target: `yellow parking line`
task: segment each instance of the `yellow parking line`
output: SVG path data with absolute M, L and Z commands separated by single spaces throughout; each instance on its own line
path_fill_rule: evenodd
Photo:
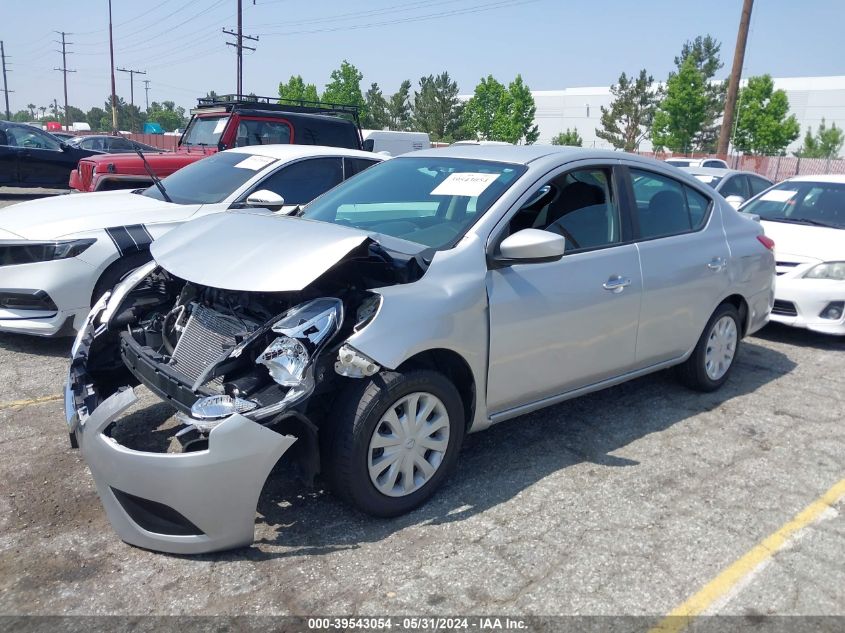
M 687 627 L 694 617 L 701 614 L 757 569 L 787 543 L 790 538 L 802 529 L 819 519 L 824 512 L 845 496 L 845 478 L 836 484 L 787 523 L 725 569 L 695 594 L 676 608 L 648 633 L 678 633 Z
M 11 408 L 31 406 L 32 405 L 59 400 L 60 400 L 64 397 L 60 394 L 52 395 L 29 399 L 0 403 L 0 410 Z

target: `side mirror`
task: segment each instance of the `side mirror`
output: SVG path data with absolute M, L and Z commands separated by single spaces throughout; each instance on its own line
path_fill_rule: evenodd
M 737 195 L 731 195 L 726 197 L 726 201 L 735 209 L 737 209 L 745 202 L 745 198 L 741 196 Z
M 264 208 L 275 212 L 281 210 L 285 203 L 284 198 L 272 191 L 268 190 L 259 190 L 249 195 L 245 202 L 245 207 L 256 208 Z
M 550 262 L 558 260 L 565 254 L 565 238 L 558 234 L 543 230 L 528 228 L 517 232 L 504 239 L 499 246 L 500 253 L 491 259 L 496 268 L 515 264 Z

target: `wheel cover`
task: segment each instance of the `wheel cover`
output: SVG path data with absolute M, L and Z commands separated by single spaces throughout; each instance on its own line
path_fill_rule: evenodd
M 735 355 L 738 339 L 738 333 L 735 320 L 731 317 L 726 315 L 717 320 L 709 333 L 705 355 L 705 371 L 711 380 L 719 380 L 725 375 L 731 366 Z
M 368 468 L 371 481 L 379 492 L 389 497 L 403 497 L 420 489 L 432 478 L 442 463 L 449 445 L 449 417 L 445 406 L 439 398 L 428 392 L 415 392 L 402 397 L 389 407 L 376 425 L 370 441 L 367 456 Z

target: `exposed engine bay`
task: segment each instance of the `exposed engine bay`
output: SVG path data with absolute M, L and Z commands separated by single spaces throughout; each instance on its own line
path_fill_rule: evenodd
M 91 413 L 99 403 L 123 388 L 141 383 L 178 410 L 177 417 L 183 426 L 177 435 L 185 453 L 205 449 L 211 429 L 234 413 L 274 429 L 281 428 L 301 439 L 299 453 L 307 453 L 307 466 L 300 470 L 310 478 L 317 469 L 317 427 L 321 413 L 333 398 L 311 398 L 312 394 L 336 393 L 339 381 L 371 375 L 380 369 L 374 362 L 344 343 L 352 333 L 366 326 L 377 313 L 382 298 L 370 289 L 414 281 L 422 277 L 428 264 L 422 256 L 389 252 L 372 240 L 366 241 L 304 289 L 294 292 L 245 292 L 212 288 L 181 279 L 152 263 L 118 286 L 110 298 L 92 311 L 91 322 L 77 340 L 71 372 L 77 386 L 73 399 Z

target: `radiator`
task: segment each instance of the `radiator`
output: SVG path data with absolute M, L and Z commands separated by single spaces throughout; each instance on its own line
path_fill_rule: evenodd
M 223 314 L 200 304 L 193 304 L 191 314 L 173 352 L 174 368 L 193 382 L 199 377 L 208 366 L 219 358 L 225 350 L 235 345 L 237 335 L 245 336 L 254 330 L 257 326 L 233 316 Z

